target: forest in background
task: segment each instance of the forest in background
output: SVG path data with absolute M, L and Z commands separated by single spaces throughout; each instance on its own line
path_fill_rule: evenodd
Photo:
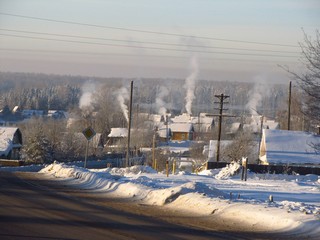
M 124 87 L 128 89 L 131 80 L 134 80 L 134 86 L 133 103 L 140 111 L 150 113 L 158 113 L 159 107 L 157 101 L 160 95 L 168 112 L 178 114 L 186 111 L 185 106 L 186 96 L 185 79 L 135 79 L 103 78 L 76 76 L 66 76 L 27 73 L 16 73 L 0 72 L 0 109 L 7 105 L 11 110 L 14 106 L 18 106 L 22 109 L 34 109 L 43 110 L 56 109 L 68 111 L 78 107 L 81 96 L 83 93 L 83 86 L 89 82 L 94 89 L 93 99 L 103 95 L 112 101 L 116 101 L 117 96 L 115 92 Z M 205 112 L 212 113 L 214 110 L 214 103 L 218 100 L 213 96 L 222 93 L 230 96 L 228 107 L 230 114 L 258 114 L 276 118 L 277 112 L 286 109 L 288 90 L 288 86 L 279 84 L 243 82 L 222 82 L 201 80 L 197 80 L 193 90 L 195 97 L 192 103 L 192 114 L 196 115 L 200 112 Z
M 194 117 L 203 112 L 213 114 L 217 113 L 218 104 L 215 95 L 225 94 L 229 96 L 224 113 L 235 116 L 228 118 L 224 118 L 225 126 L 229 123 L 250 121 L 250 115 L 263 115 L 267 118 L 280 122 L 280 128 L 286 129 L 287 117 L 288 85 L 244 82 L 223 82 L 196 80 L 192 87 L 186 85 L 186 79 L 130 79 L 51 75 L 30 73 L 15 73 L 1 72 L 0 77 L 0 109 L 13 109 L 16 105 L 21 110 L 25 109 L 42 110 L 63 110 L 68 112 L 70 117 L 78 119 L 71 129 L 65 120 L 33 119 L 17 125 L 23 132 L 24 143 L 23 158 L 35 162 L 49 162 L 53 159 L 66 160 L 77 159 L 83 157 L 84 143 L 79 141 L 75 134 L 80 132 L 89 125 L 93 127 L 97 133 L 101 133 L 105 142 L 112 127 L 127 127 L 127 117 L 124 113 L 129 104 L 130 81 L 134 81 L 133 96 L 133 117 L 132 124 L 133 128 L 146 130 L 132 136 L 135 147 L 150 147 L 152 142 L 153 127 L 142 113 L 153 114 L 167 114 L 178 115 L 190 111 Z M 235 145 L 224 154 L 229 158 L 236 159 L 241 152 L 238 148 L 246 144 L 246 152 L 252 151 L 252 143 L 256 144 L 256 138 L 249 134 L 243 133 L 234 137 Z M 292 130 L 304 130 L 309 127 L 301 113 L 301 105 L 299 101 L 299 91 L 293 91 L 294 100 L 292 106 Z M 190 152 L 198 157 L 202 155 L 203 146 L 208 140 L 207 138 L 204 143 L 193 147 Z M 91 147 L 90 155 L 99 156 L 98 148 Z M 194 94 L 190 106 L 186 105 L 191 92 Z M 212 129 L 211 137 L 216 135 Z

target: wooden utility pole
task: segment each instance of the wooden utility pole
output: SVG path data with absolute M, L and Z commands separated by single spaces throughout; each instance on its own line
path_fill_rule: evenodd
M 127 145 L 126 162 L 126 167 L 130 166 L 129 165 L 130 148 L 130 144 L 131 130 L 132 111 L 132 104 L 133 88 L 133 81 L 131 81 L 130 99 L 129 107 L 129 111 L 128 128 L 128 134 Z
M 216 153 L 216 161 L 219 162 L 220 156 L 220 147 L 221 135 L 222 123 L 223 111 L 228 109 L 224 109 L 223 106 L 225 102 L 224 102 L 227 98 L 231 97 L 223 94 L 220 95 L 215 95 L 219 100 L 220 101 L 216 103 L 219 103 L 220 107 L 218 108 L 219 112 L 218 116 L 219 118 L 218 133 L 218 137 Z
M 155 148 L 156 134 L 156 130 L 154 130 L 153 137 L 152 152 L 152 166 L 155 170 L 156 169 L 155 158 Z
M 289 85 L 289 89 L 288 104 L 288 121 L 287 126 L 288 124 L 287 130 L 290 130 L 290 124 L 291 120 L 290 122 L 291 114 L 291 93 L 292 83 L 290 80 Z
M 169 143 L 169 133 L 168 130 L 169 132 L 168 123 L 169 125 L 168 119 L 168 115 L 166 115 L 165 118 L 166 132 L 166 144 L 168 147 Z

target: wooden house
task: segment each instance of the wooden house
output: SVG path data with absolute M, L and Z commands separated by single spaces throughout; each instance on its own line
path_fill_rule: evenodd
M 111 128 L 111 131 L 109 135 L 108 134 L 108 139 L 106 144 L 105 147 L 108 147 L 112 149 L 123 148 L 125 147 L 125 140 L 128 136 L 128 129 L 126 128 Z
M 169 126 L 171 134 L 171 140 L 174 141 L 182 141 L 193 140 L 194 132 L 194 128 L 192 123 L 171 123 Z

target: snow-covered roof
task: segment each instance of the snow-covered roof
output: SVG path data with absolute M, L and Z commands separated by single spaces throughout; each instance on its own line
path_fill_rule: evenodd
M 209 143 L 208 150 L 208 154 L 209 162 L 215 161 L 217 143 L 217 140 L 210 140 Z M 231 144 L 232 144 L 233 141 L 231 140 L 221 140 L 220 143 L 220 147 L 221 149 Z M 206 153 L 206 149 L 204 149 L 204 153 Z
M 170 120 L 173 122 L 176 123 L 187 123 L 191 121 L 191 116 L 189 114 L 183 113 L 182 115 L 176 116 Z
M 191 132 L 193 129 L 193 124 L 191 123 L 171 123 L 169 127 L 171 130 L 171 132 Z
M 68 117 L 68 113 L 62 110 L 48 110 L 48 112 L 47 116 L 50 117 L 59 117 L 64 116 L 62 117 L 66 118 Z
M 266 120 L 263 124 L 263 128 L 268 129 L 279 129 L 279 123 L 273 120 Z
M 260 159 L 272 164 L 277 163 L 287 163 L 304 164 L 309 163 L 316 164 L 320 164 L 320 154 L 317 154 L 313 146 L 315 144 L 320 144 L 320 136 L 310 133 L 299 131 L 276 130 L 268 129 L 263 129 L 263 136 L 262 140 L 261 149 L 265 151 L 266 154 Z
M 128 132 L 127 128 L 111 128 L 111 131 L 109 135 L 107 136 L 110 137 L 127 137 Z
M 5 155 L 6 157 L 12 148 L 13 144 L 13 139 L 16 132 L 17 130 L 18 132 L 18 128 L 14 127 L 0 127 L 0 155 Z

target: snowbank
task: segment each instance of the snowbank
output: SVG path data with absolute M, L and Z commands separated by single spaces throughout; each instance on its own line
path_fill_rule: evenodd
M 292 232 L 296 234 L 317 236 L 320 232 L 320 205 L 319 201 L 320 191 L 320 183 L 317 176 L 306 176 L 300 179 L 298 175 L 293 179 L 284 179 L 280 176 L 280 180 L 269 180 L 273 176 L 267 175 L 263 180 L 262 175 L 248 174 L 248 182 L 240 181 L 238 175 L 233 175 L 238 166 L 234 165 L 221 170 L 217 174 L 213 170 L 202 172 L 198 175 L 192 174 L 180 174 L 167 176 L 163 173 L 158 173 L 148 166 L 136 166 L 129 168 L 110 168 L 95 170 L 91 170 L 55 163 L 39 171 L 57 178 L 71 179 L 73 184 L 79 187 L 107 194 L 108 197 L 117 197 L 144 204 L 162 206 L 166 208 L 188 212 L 194 215 L 209 216 L 214 215 L 230 223 L 247 225 L 256 230 L 265 230 L 277 232 Z M 306 203 L 300 202 L 289 192 L 284 196 L 283 191 L 291 184 L 296 190 L 307 189 L 306 198 L 301 198 Z M 280 193 L 274 192 L 275 201 L 271 202 L 267 200 L 272 188 L 281 188 Z M 265 196 L 261 193 L 267 189 Z

